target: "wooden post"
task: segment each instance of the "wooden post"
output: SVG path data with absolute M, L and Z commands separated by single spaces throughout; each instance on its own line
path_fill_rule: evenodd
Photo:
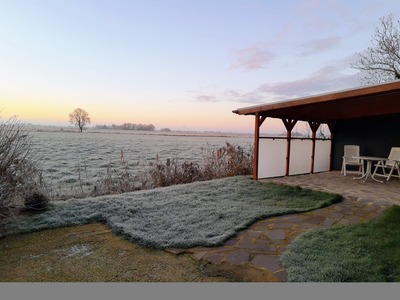
M 258 180 L 258 171 L 259 153 L 259 134 L 260 128 L 262 124 L 265 120 L 267 116 L 259 116 L 259 112 L 255 112 L 255 127 L 254 146 L 253 165 L 253 178 L 254 180 Z
M 311 169 L 310 173 L 313 174 L 314 172 L 315 153 L 316 133 L 320 125 L 320 123 L 309 121 L 309 125 L 312 131 L 312 147 L 311 164 Z
M 336 121 L 332 121 L 334 122 L 330 122 L 327 124 L 331 134 L 330 136 L 331 142 L 330 154 L 330 158 L 329 171 L 332 171 L 333 169 L 334 151 L 335 135 L 336 125 Z
M 291 137 L 291 132 L 297 122 L 297 120 L 289 119 L 282 119 L 283 122 L 287 131 L 287 146 L 286 165 L 286 169 L 285 176 L 289 176 L 290 161 Z
M 259 131 L 260 127 L 259 122 L 259 115 L 257 111 L 255 114 L 255 127 L 254 146 L 253 165 L 253 178 L 254 180 L 258 180 L 258 165 L 259 157 L 258 159 L 259 151 Z

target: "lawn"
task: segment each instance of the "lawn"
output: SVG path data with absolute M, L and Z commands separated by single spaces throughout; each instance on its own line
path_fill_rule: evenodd
M 385 212 L 383 216 L 368 222 L 345 226 L 339 226 L 328 229 L 318 229 L 307 232 L 300 236 L 290 245 L 282 257 L 282 261 L 288 273 L 288 281 L 304 282 L 400 282 L 400 206 L 394 206 Z
M 183 248 L 198 246 L 218 246 L 241 230 L 258 220 L 272 216 L 303 212 L 326 206 L 341 201 L 342 197 L 336 194 L 331 194 L 294 187 L 254 181 L 248 176 L 237 176 L 226 178 L 121 194 L 82 199 L 72 199 L 60 202 L 53 202 L 48 210 L 33 216 L 20 216 L 15 219 L 3 220 L 2 227 L 6 234 L 30 232 L 39 230 L 97 222 L 106 222 L 113 231 L 136 243 L 146 246 L 159 249 L 176 247 Z

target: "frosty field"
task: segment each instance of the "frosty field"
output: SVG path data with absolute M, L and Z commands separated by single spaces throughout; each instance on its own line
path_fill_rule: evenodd
M 112 131 L 94 130 L 89 130 L 82 133 L 67 131 L 50 131 L 30 130 L 33 143 L 33 149 L 41 159 L 41 166 L 44 180 L 51 188 L 53 193 L 59 198 L 63 198 L 63 195 L 71 195 L 83 188 L 87 191 L 93 188 L 96 182 L 107 175 L 107 171 L 117 174 L 128 171 L 131 175 L 136 176 L 145 171 L 149 164 L 154 163 L 158 158 L 162 163 L 169 159 L 176 159 L 180 162 L 188 161 L 202 163 L 206 151 L 215 150 L 223 146 L 228 142 L 250 150 L 254 138 L 250 135 L 228 134 L 218 134 L 180 133 Z

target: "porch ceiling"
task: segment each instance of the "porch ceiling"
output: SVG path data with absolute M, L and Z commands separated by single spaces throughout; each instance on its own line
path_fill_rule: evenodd
M 322 123 L 326 123 L 337 120 L 344 119 L 365 117 L 394 114 L 400 114 L 400 80 L 388 83 L 340 91 L 280 102 L 242 108 L 232 111 L 239 115 L 254 115 L 257 113 L 261 116 L 284 119 L 291 119 L 305 121 L 310 121 Z

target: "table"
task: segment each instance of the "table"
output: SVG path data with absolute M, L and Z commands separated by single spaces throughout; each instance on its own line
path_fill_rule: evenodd
M 378 180 L 372 176 L 372 162 L 375 161 L 382 161 L 382 165 L 383 163 L 383 161 L 387 161 L 388 160 L 387 158 L 368 156 L 351 156 L 354 158 L 362 160 L 367 162 L 366 170 L 364 174 L 362 176 L 358 177 L 354 177 L 353 179 L 364 179 L 363 182 L 365 182 L 369 177 L 378 182 L 383 183 L 383 181 Z

